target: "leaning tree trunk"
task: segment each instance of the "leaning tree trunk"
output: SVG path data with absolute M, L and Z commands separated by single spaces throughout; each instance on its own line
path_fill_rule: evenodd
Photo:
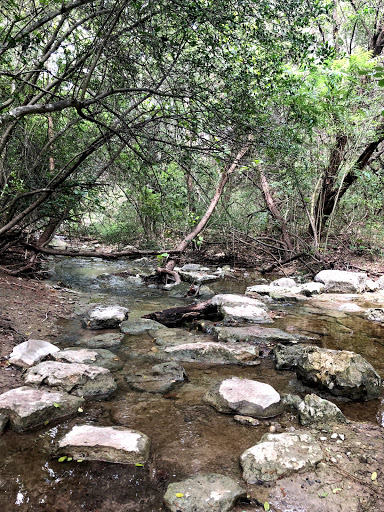
M 200 221 L 190 233 L 179 243 L 175 250 L 178 254 L 178 257 L 169 259 L 164 268 L 158 268 L 157 271 L 161 274 L 169 274 L 174 278 L 176 283 L 180 282 L 180 278 L 174 270 L 177 262 L 181 255 L 188 246 L 190 242 L 200 234 L 206 226 L 220 199 L 231 174 L 235 171 L 244 156 L 247 152 L 250 146 L 250 137 L 249 142 L 240 149 L 232 163 L 223 171 L 215 192 L 209 206 Z

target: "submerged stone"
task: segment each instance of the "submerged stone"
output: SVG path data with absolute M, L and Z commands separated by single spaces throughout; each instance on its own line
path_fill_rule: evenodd
M 181 345 L 172 346 L 164 348 L 165 355 L 175 360 L 183 361 L 207 363 L 228 364 L 259 364 L 258 360 L 259 351 L 257 347 L 245 344 L 234 344 L 214 342 L 198 342 L 196 343 L 189 343 Z
M 259 443 L 245 451 L 241 456 L 240 461 L 243 471 L 243 478 L 247 483 L 252 484 L 259 482 L 271 482 L 276 480 L 282 476 L 287 476 L 295 472 L 305 470 L 313 467 L 324 458 L 323 452 L 320 445 L 310 433 L 302 431 L 298 433 L 265 434 Z
M 30 339 L 14 347 L 12 352 L 9 357 L 9 362 L 17 366 L 26 367 L 30 367 L 39 362 L 47 356 L 59 351 L 60 349 L 51 343 L 41 340 Z
M 117 347 L 120 345 L 123 338 L 123 335 L 115 333 L 106 333 L 99 335 L 95 336 L 89 339 L 82 339 L 78 340 L 77 344 L 83 346 L 96 349 L 101 348 L 110 348 Z
M 101 329 L 107 329 L 118 328 L 122 322 L 128 318 L 128 314 L 129 310 L 121 306 L 116 305 L 112 306 L 98 306 L 91 310 L 87 315 L 83 321 L 83 327 L 90 329 L 96 330 Z
M 134 335 L 139 335 L 153 330 L 164 329 L 164 325 L 161 324 L 153 320 L 147 319 L 139 319 L 135 320 L 127 320 L 123 322 L 120 326 L 120 330 L 123 334 Z
M 180 384 L 187 380 L 187 374 L 182 366 L 175 362 L 167 362 L 155 365 L 148 371 L 144 371 L 127 376 L 126 379 L 132 389 L 139 391 L 153 393 L 166 393 L 170 391 Z
M 83 398 L 72 396 L 66 393 L 55 391 L 50 391 L 24 386 L 9 391 L 0 395 L 0 415 L 4 417 L 9 418 L 11 426 L 15 431 L 23 431 L 38 426 L 42 425 L 52 420 L 56 420 L 76 413 L 78 409 L 84 402 Z
M 237 377 L 226 379 L 212 387 L 204 397 L 205 402 L 212 406 L 220 412 L 237 414 L 259 418 L 267 418 L 277 416 L 283 412 L 283 405 L 280 399 L 279 393 L 270 385 L 260 382 L 247 379 L 241 379 Z
M 246 495 L 245 490 L 240 487 L 235 481 L 226 476 L 212 473 L 213 474 L 198 475 L 180 482 L 170 483 L 163 498 L 166 508 L 172 512 L 227 512 L 231 511 L 237 499 Z
M 263 327 L 259 325 L 249 325 L 251 326 L 237 327 L 230 327 L 212 326 L 210 333 L 216 337 L 217 337 L 218 341 L 227 342 L 243 342 L 259 344 L 262 343 L 274 343 L 279 342 L 288 344 L 297 342 L 297 336 L 296 338 L 292 335 L 280 329 L 275 328 Z
M 43 362 L 36 366 L 29 369 L 24 377 L 27 384 L 38 385 L 44 385 L 59 389 L 77 396 L 84 396 L 88 398 L 92 397 L 97 399 L 106 398 L 116 390 L 116 382 L 108 369 L 92 366 L 84 364 L 72 363 L 50 362 Z
M 76 425 L 58 442 L 58 454 L 62 453 L 76 460 L 96 460 L 114 463 L 143 463 L 147 461 L 150 449 L 150 439 L 143 433 L 122 427 L 114 426 L 100 427 L 88 425 Z

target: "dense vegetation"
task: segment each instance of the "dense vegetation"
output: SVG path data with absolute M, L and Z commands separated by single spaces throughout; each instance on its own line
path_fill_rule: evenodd
M 339 244 L 360 251 L 379 251 L 383 244 L 383 168 L 381 156 L 384 151 L 383 84 L 384 8 L 378 0 L 367 1 L 241 0 L 175 0 L 145 1 L 74 0 L 4 0 L 0 10 L 0 250 L 3 255 L 26 243 L 42 249 L 56 231 L 92 236 L 109 243 L 161 250 L 193 241 L 197 250 L 214 243 L 217 250 L 230 252 L 236 246 L 262 250 L 274 259 L 288 259 L 304 252 L 320 259 Z

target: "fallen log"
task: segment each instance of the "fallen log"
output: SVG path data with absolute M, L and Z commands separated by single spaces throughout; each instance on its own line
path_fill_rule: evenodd
M 211 304 L 211 300 L 207 300 L 196 304 L 168 309 L 148 314 L 142 317 L 143 318 L 154 320 L 168 327 L 178 327 L 191 322 L 197 319 L 218 319 L 218 315 L 217 306 Z

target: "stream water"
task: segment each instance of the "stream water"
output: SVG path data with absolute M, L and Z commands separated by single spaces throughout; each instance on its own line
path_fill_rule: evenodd
M 124 369 L 115 373 L 119 389 L 111 400 L 104 402 L 87 402 L 81 416 L 24 434 L 17 434 L 9 430 L 0 438 L 0 511 L 95 512 L 154 512 L 163 511 L 162 498 L 169 482 L 180 480 L 200 472 L 217 472 L 241 481 L 239 457 L 243 451 L 256 443 L 269 428 L 270 421 L 253 428 L 236 423 L 230 415 L 219 414 L 201 400 L 207 389 L 224 378 L 235 376 L 267 382 L 280 392 L 303 394 L 314 391 L 303 387 L 292 372 L 275 370 L 272 358 L 263 358 L 259 366 L 183 364 L 189 379 L 184 385 L 165 396 L 131 391 L 123 377 L 144 363 L 129 356 L 138 350 L 151 349 L 154 340 L 148 335 L 125 337 L 120 347 L 114 352 L 125 362 Z M 80 293 L 81 301 L 88 303 L 119 304 L 130 308 L 130 320 L 151 312 L 189 303 L 190 299 L 174 297 L 168 292 L 140 285 L 135 278 L 124 278 L 110 274 L 127 270 L 134 274 L 147 270 L 147 262 L 111 262 L 65 258 L 52 261 L 54 283 L 60 282 Z M 352 350 L 362 354 L 384 378 L 384 328 L 359 317 L 339 312 L 321 301 L 312 306 L 306 302 L 297 304 L 276 304 L 269 307 L 276 312 L 273 326 L 312 337 L 314 343 L 327 348 Z M 97 462 L 59 462 L 51 456 L 51 445 L 77 423 L 100 425 L 121 425 L 138 430 L 148 435 L 152 442 L 152 458 L 145 467 Z M 340 400 L 327 396 L 342 409 L 349 420 L 383 423 L 381 400 L 359 403 Z M 54 341 L 62 347 L 72 346 L 79 340 L 99 334 L 82 329 L 80 318 L 62 321 L 63 334 Z M 257 283 L 257 276 L 252 275 L 246 278 L 239 274 L 236 279 L 222 279 L 209 286 L 217 293 L 244 293 L 246 286 Z M 299 426 L 294 412 L 288 412 L 274 420 L 284 428 Z M 245 503 L 237 506 L 236 511 L 256 509 Z

